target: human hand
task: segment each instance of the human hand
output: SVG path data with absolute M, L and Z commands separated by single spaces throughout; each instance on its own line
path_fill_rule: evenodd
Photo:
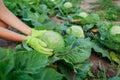
M 28 36 L 26 39 L 26 41 L 25 41 L 27 45 L 31 47 L 35 50 L 39 52 L 47 55 L 50 56 L 54 53 L 51 52 L 54 50 L 47 48 L 47 45 L 41 40 L 32 36 Z

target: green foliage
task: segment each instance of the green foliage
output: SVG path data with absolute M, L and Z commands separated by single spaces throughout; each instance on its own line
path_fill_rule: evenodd
M 115 62 L 119 65 L 119 59 L 120 59 L 119 55 L 112 51 L 114 50 L 119 52 L 120 47 L 120 43 L 119 28 L 113 27 L 111 27 L 115 24 L 111 24 L 106 22 L 101 22 L 101 17 L 103 21 L 103 19 L 112 20 L 116 20 L 118 19 L 118 15 L 120 11 L 119 7 L 112 4 L 111 3 L 112 0 L 99 0 L 100 5 L 99 9 L 107 11 L 102 14 L 90 13 L 88 13 L 80 8 L 78 4 L 83 0 L 16 0 L 4 0 L 5 4 L 9 9 L 11 11 L 20 19 L 25 22 L 29 26 L 38 30 L 50 30 L 50 34 L 49 32 L 43 35 L 42 40 L 46 42 L 50 48 L 51 48 L 58 51 L 53 51 L 54 55 L 50 56 L 49 57 L 43 54 L 41 54 L 35 51 L 24 43 L 17 46 L 15 51 L 13 51 L 9 49 L 4 49 L 0 48 L 0 80 L 83 80 L 88 76 L 88 72 L 90 72 L 90 69 L 93 64 L 89 62 L 86 62 L 89 57 L 90 57 L 92 52 L 96 52 L 94 53 L 103 57 Z M 100 70 L 103 71 L 104 69 L 104 72 L 102 72 L 102 78 L 96 76 L 101 79 L 100 80 L 103 78 L 105 80 L 106 76 L 105 71 L 103 66 Z M 65 22 L 57 24 L 57 20 L 58 18 Z M 110 80 L 119 79 L 119 78 L 120 77 L 116 76 L 112 78 L 110 78 Z M 76 25 L 81 26 L 80 28 L 72 27 L 72 26 Z M 80 20 L 77 22 L 71 22 L 71 20 Z M 94 28 L 99 30 L 95 32 L 93 32 Z M 53 22 L 52 18 L 57 18 Z M 32 41 L 36 44 L 36 39 Z M 116 25 L 114 26 L 118 26 L 120 25 Z
M 66 2 L 61 6 L 61 10 L 62 9 L 64 13 L 69 14 L 67 13 L 73 12 L 74 8 L 73 10 L 73 4 L 70 2 Z
M 4 49 L 0 48 L 0 51 L 1 51 L 0 54 L 1 54 L 1 58 L 0 63 L 1 61 L 0 70 L 1 68 L 0 72 L 0 76 L 1 80 L 21 80 L 19 79 L 25 80 L 30 79 L 28 80 L 33 80 L 31 76 L 27 74 L 32 74 L 30 75 L 38 73 L 40 68 L 45 67 L 46 64 L 47 66 L 47 57 L 45 55 L 37 53 L 36 51 L 28 52 L 30 51 L 22 51 L 14 53 L 12 50 L 8 49 Z
M 67 52 L 67 54 L 65 56 L 66 59 L 71 62 L 75 64 L 75 63 L 79 63 L 83 62 L 90 57 L 91 53 L 91 43 L 89 39 L 79 39 L 74 42 L 71 50 Z
M 32 76 L 37 80 L 62 80 L 63 76 L 63 75 L 57 72 L 55 72 L 57 71 L 52 68 L 41 68 L 39 74 L 36 75 L 36 74 Z
M 41 3 L 45 4 L 50 8 L 55 8 L 55 6 L 56 6 L 62 1 L 58 0 L 40 0 Z
M 100 37 L 99 41 L 103 44 L 109 48 L 118 52 L 120 52 L 120 45 L 119 47 L 120 41 L 120 36 L 118 32 L 120 31 L 117 32 L 119 26 L 120 25 L 115 24 L 111 24 L 107 22 L 102 22 L 98 24 L 98 30 L 100 34 Z M 118 26 L 116 30 L 116 27 L 115 26 Z M 112 30 L 110 29 L 114 29 L 115 30 Z M 113 47 L 113 45 L 114 45 L 114 46 Z M 114 28 L 114 27 L 115 27 L 115 28 Z
M 88 13 L 82 10 L 79 11 L 75 14 L 71 16 L 72 19 L 70 20 L 74 19 L 72 20 L 76 19 L 74 20 L 80 20 L 80 22 L 78 24 L 84 25 L 95 24 L 93 25 L 97 24 L 98 21 L 100 21 L 100 18 L 98 14 L 94 13 Z
M 20 52 L 16 52 L 15 59 L 15 67 L 16 71 L 18 68 L 19 70 L 29 74 L 35 74 L 39 72 L 39 69 L 45 67 L 48 63 L 47 64 L 48 61 L 47 56 L 44 55 L 36 52 L 37 51 L 18 51 Z
M 119 6 L 113 3 L 115 2 L 112 0 L 97 0 L 97 1 L 100 5 L 96 7 L 94 7 L 95 11 L 98 11 L 98 13 L 102 19 L 106 19 L 112 21 L 114 21 L 119 20 L 119 16 L 120 6 Z
M 76 76 L 77 74 L 76 79 L 77 80 L 84 80 L 85 79 L 87 75 L 90 70 L 90 68 L 93 64 L 89 62 L 85 62 L 81 64 L 75 66 L 76 70 Z M 80 75 L 82 76 L 79 76 Z
M 99 43 L 99 41 L 95 40 L 93 40 L 92 43 L 92 48 L 93 48 L 95 52 L 97 52 L 98 55 L 102 55 L 102 57 L 106 57 L 107 58 L 111 61 L 110 53 L 104 46 Z
M 14 65 L 14 54 L 12 50 L 10 49 L 4 49 L 0 48 L 0 56 L 1 54 L 0 59 L 0 75 L 1 73 L 0 77 L 1 79 L 2 75 L 4 76 L 8 75 L 11 70 L 13 69 Z

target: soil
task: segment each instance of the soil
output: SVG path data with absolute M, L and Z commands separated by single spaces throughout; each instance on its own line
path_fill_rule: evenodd
M 93 66 L 91 68 L 92 73 L 95 75 L 100 74 L 100 73 L 103 74 L 100 72 L 104 72 L 105 70 L 106 76 L 108 78 L 115 76 L 117 72 L 117 65 L 116 64 L 112 65 L 111 65 L 110 61 L 109 61 L 105 58 L 100 57 L 102 56 L 98 56 L 93 52 L 89 59 L 88 60 L 88 61 L 93 63 Z M 102 66 L 102 69 L 99 67 Z
M 9 48 L 14 49 L 16 45 L 16 43 L 15 42 L 7 41 L 9 40 L 0 39 L 0 47 L 5 48 Z
M 107 77 L 111 77 L 115 76 L 115 75 L 117 71 L 117 65 L 111 65 L 110 61 L 109 61 L 106 59 L 102 58 L 99 56 L 98 56 L 94 53 L 92 53 L 92 54 L 88 60 L 89 61 L 93 63 L 93 65 L 91 69 L 91 70 L 95 76 L 96 75 L 101 71 L 100 69 L 100 65 L 99 64 L 101 63 L 105 69 L 106 75 Z M 93 6 L 97 6 L 95 5 L 93 5 L 91 4 L 96 2 L 96 0 L 85 0 L 81 3 L 80 7 L 81 5 L 81 9 L 82 7 L 85 11 L 90 12 L 92 11 Z M 16 44 L 17 43 L 6 40 L 0 39 L 0 47 L 5 48 L 13 48 L 11 49 L 15 48 Z M 58 22 L 58 24 L 65 22 L 61 20 L 60 20 L 55 17 L 52 17 L 53 20 Z M 120 0 L 115 0 L 115 3 L 118 5 L 120 5 Z

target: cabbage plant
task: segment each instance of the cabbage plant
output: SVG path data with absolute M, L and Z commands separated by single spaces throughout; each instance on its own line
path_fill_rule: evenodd
M 120 52 L 120 25 L 116 24 L 114 24 L 106 22 L 101 22 L 103 23 L 98 24 L 98 30 L 100 34 L 100 40 L 99 41 L 104 45 L 109 48 L 109 49 L 114 50 L 118 52 Z
M 62 7 L 61 7 L 64 13 L 68 13 L 73 12 L 74 8 L 73 10 L 73 4 L 70 2 L 66 2 L 64 3 L 63 3 Z

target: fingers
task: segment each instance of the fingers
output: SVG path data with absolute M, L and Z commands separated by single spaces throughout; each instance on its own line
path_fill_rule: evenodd
M 49 52 L 53 51 L 53 50 L 48 48 L 42 47 L 40 44 L 39 46 L 40 50 L 41 50 Z
M 48 49 L 48 48 L 41 47 L 41 45 L 37 45 L 40 47 L 33 47 L 35 50 L 41 53 L 49 55 L 52 55 L 53 54 L 52 50 L 53 51 L 52 49 Z
M 39 47 L 36 48 L 34 47 L 36 50 L 37 51 L 44 54 L 51 55 L 53 54 L 53 50 L 42 46 L 41 45 L 40 43 L 36 45 Z
M 46 51 L 39 49 L 40 50 L 35 50 L 37 51 L 44 54 L 51 56 L 53 53 L 52 51 Z
M 39 44 L 43 47 L 47 47 L 47 44 L 44 42 L 40 40 L 39 39 Z

